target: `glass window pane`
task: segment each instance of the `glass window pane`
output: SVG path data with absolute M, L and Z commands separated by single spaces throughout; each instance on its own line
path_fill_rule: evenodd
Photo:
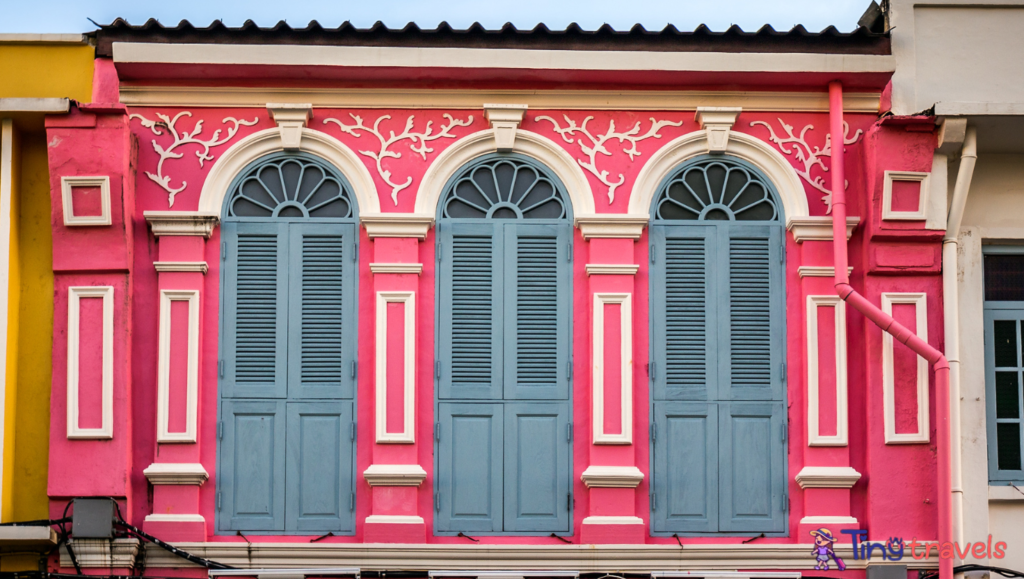
M 989 254 L 984 256 L 985 301 L 1024 301 L 1024 254 Z
M 1018 367 L 1017 352 L 1017 321 L 1013 320 L 996 320 L 994 323 L 994 342 L 995 363 L 996 367 Z
M 1017 372 L 996 372 L 996 418 L 1019 418 L 1019 385 Z
M 1019 423 L 1001 423 L 997 425 L 997 442 L 998 466 L 999 470 L 1021 470 L 1021 454 L 1020 427 Z

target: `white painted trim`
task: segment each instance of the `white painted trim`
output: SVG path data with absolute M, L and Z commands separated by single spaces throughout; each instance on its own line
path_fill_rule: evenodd
M 7 356 L 9 332 L 10 283 L 10 272 L 13 200 L 14 192 L 14 131 L 13 118 L 0 120 L 0 497 L 3 492 L 4 482 L 7 478 L 4 471 L 6 461 L 3 457 L 7 456 L 5 445 L 6 419 L 7 369 L 8 361 Z M 0 521 L 6 522 L 8 513 L 4 513 L 0 504 Z
M 157 272 L 196 272 L 206 274 L 209 268 L 207 262 L 203 261 L 158 261 L 153 263 Z
M 162 236 L 201 236 L 207 239 L 211 237 L 213 228 L 219 221 L 219 213 L 209 213 L 185 211 L 144 211 L 144 217 L 149 224 L 154 236 L 158 238 Z
M 883 332 L 882 359 L 884 418 L 885 444 L 901 444 L 926 443 L 930 442 L 929 421 L 929 387 L 928 362 L 917 354 L 917 433 L 895 433 L 894 371 L 894 339 L 889 333 Z M 925 293 L 886 292 L 881 294 L 882 311 L 891 316 L 894 303 L 915 305 L 917 328 L 909 328 L 926 343 L 928 339 L 927 322 L 927 298 Z
M 644 521 L 640 517 L 632 516 L 588 516 L 583 519 L 582 524 L 607 525 L 643 525 Z
M 990 485 L 988 488 L 988 500 L 991 502 L 1024 502 L 1024 488 L 1012 485 L 1006 485 L 1000 486 Z
M 206 523 L 205 518 L 199 514 L 162 514 L 154 513 L 146 516 L 144 520 L 146 522 L 175 522 L 179 523 L 184 522 L 189 522 Z
M 157 443 L 192 443 L 197 442 L 199 349 L 199 290 L 160 290 L 159 336 L 158 357 L 158 374 Z M 186 415 L 184 432 L 170 432 L 169 428 L 171 331 L 171 310 L 173 301 L 183 301 L 188 303 L 186 388 Z
M 369 263 L 370 271 L 375 274 L 415 274 L 419 275 L 422 273 L 423 263 Z
M 594 444 L 632 444 L 633 385 L 632 380 L 632 305 L 630 293 L 594 293 L 592 372 L 592 392 L 593 404 L 592 427 Z M 604 337 L 605 331 L 604 306 L 608 304 L 618 304 L 620 308 L 620 355 L 621 433 L 617 434 L 604 433 Z
M 895 69 L 895 58 L 890 55 L 849 55 L 798 53 L 657 52 L 635 51 L 545 50 L 519 49 L 405 47 L 201 44 L 179 44 L 114 42 L 112 48 L 114 63 L 266 65 L 289 66 L 333 66 L 418 69 L 426 67 L 504 69 L 619 71 L 748 72 L 892 73 Z
M 67 438 L 72 439 L 113 439 L 113 308 L 114 286 L 70 286 L 68 291 L 67 384 Z M 85 429 L 78 426 L 79 420 L 80 300 L 82 298 L 102 298 L 102 384 L 101 388 L 102 406 L 101 427 Z
M 70 102 L 68 98 L 0 98 L 0 113 L 48 113 L 55 114 L 68 113 L 70 106 Z
M 639 269 L 639 265 L 633 264 L 586 264 L 585 269 L 588 276 L 593 275 L 635 275 Z
M 888 221 L 911 220 L 923 220 L 927 219 L 926 207 L 930 191 L 929 185 L 931 173 L 927 172 L 897 171 L 886 170 L 884 174 L 883 196 L 882 203 L 882 220 Z M 918 208 L 914 211 L 893 211 L 892 206 L 893 181 L 910 182 L 919 182 L 919 193 Z
M 424 524 L 423 518 L 419 516 L 395 515 L 368 515 L 364 521 L 365 523 L 392 524 Z
M 426 471 L 418 464 L 372 464 L 364 471 L 363 476 L 366 481 L 371 487 L 376 486 L 419 486 L 425 479 L 427 475 Z
M 706 134 L 707 148 L 707 153 L 722 153 L 726 151 L 731 129 L 742 110 L 742 107 L 716 107 L 703 106 L 696 108 L 695 119 Z
M 153 463 L 144 470 L 143 474 L 152 485 L 201 485 L 210 477 L 201 463 Z
M 586 176 L 577 162 L 562 146 L 544 136 L 528 130 L 518 129 L 512 151 L 535 159 L 549 168 L 565 187 L 571 202 L 574 219 L 597 214 L 592 191 Z M 437 156 L 422 178 L 416 195 L 415 214 L 434 216 L 445 187 L 451 177 L 468 163 L 483 155 L 497 151 L 498 146 L 496 129 L 487 129 L 470 134 L 453 143 Z
M 801 489 L 812 488 L 852 488 L 861 477 L 861 474 L 851 467 L 806 466 L 794 477 Z
M 0 35 L 0 43 L 19 44 L 23 43 L 28 44 L 78 44 L 83 45 L 88 44 L 88 39 L 84 34 L 68 33 L 4 33 Z
M 745 133 L 731 131 L 723 152 L 746 161 L 763 171 L 774 186 L 783 204 L 787 225 L 794 219 L 809 216 L 809 211 L 806 192 L 800 179 L 790 162 L 768 143 Z M 639 215 L 649 215 L 651 205 L 661 185 L 681 164 L 690 159 L 707 153 L 709 145 L 706 131 L 695 131 L 674 139 L 654 153 L 638 174 L 630 196 L 628 213 Z
M 835 268 L 831 266 L 799 266 L 797 270 L 799 278 L 810 277 L 835 277 Z M 853 269 L 853 266 L 848 266 L 848 275 L 852 273 Z
M 360 213 L 360 222 L 366 229 L 368 237 L 372 239 L 381 238 L 414 238 L 420 240 L 425 239 L 429 230 L 434 224 L 433 214 L 402 213 Z
M 211 170 L 205 181 L 200 195 L 199 212 L 219 215 L 229 188 L 236 176 L 253 161 L 268 154 L 286 150 L 281 137 L 281 130 L 276 126 L 252 134 L 238 141 L 222 154 Z M 366 166 L 353 151 L 340 141 L 326 133 L 302 127 L 298 149 L 320 157 L 338 169 L 345 177 L 352 189 L 360 214 L 380 213 L 379 198 L 373 179 Z
M 849 516 L 805 516 L 800 520 L 800 524 L 815 525 L 824 525 L 828 524 L 835 525 L 857 524 L 859 522 L 856 518 Z
M 847 343 L 845 303 L 838 295 L 807 295 L 806 313 L 808 388 L 808 446 L 848 446 L 848 386 L 847 363 Z M 820 434 L 818 421 L 820 410 L 819 402 L 818 331 L 818 310 L 819 306 L 831 306 L 834 310 L 835 325 L 836 393 L 836 434 L 828 436 Z
M 639 240 L 642 235 L 643 229 L 648 225 L 650 218 L 648 214 L 624 214 L 605 213 L 586 216 L 575 216 L 575 224 L 579 229 L 584 240 L 588 240 L 598 238 Z
M 64 226 L 106 226 L 111 225 L 111 198 L 109 176 L 61 176 L 61 183 L 62 205 L 63 211 Z M 101 198 L 101 214 L 97 216 L 74 216 L 72 192 L 74 187 L 99 187 Z
M 132 567 L 136 564 L 140 546 L 139 538 L 130 538 L 98 539 L 78 539 L 74 541 L 73 548 L 79 564 L 82 568 L 125 568 Z M 72 567 L 72 563 L 66 547 L 62 545 L 60 549 L 60 566 L 68 568 Z
M 415 291 L 378 291 L 376 302 L 375 403 L 376 443 L 415 443 L 414 425 L 415 421 Z M 387 307 L 389 303 L 404 303 L 404 350 L 403 407 L 404 419 L 402 432 L 387 432 L 387 341 Z
M 642 481 L 644 477 L 643 473 L 635 466 L 607 466 L 591 465 L 581 474 L 581 479 L 588 488 L 636 488 Z
M 806 241 L 833 241 L 832 219 L 828 216 L 807 216 L 796 218 L 787 218 L 787 228 L 792 234 L 796 243 L 802 243 Z M 860 221 L 860 217 L 847 217 L 847 240 L 851 238 L 853 232 Z

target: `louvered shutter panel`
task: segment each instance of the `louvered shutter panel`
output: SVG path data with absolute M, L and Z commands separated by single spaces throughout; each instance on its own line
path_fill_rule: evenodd
M 289 402 L 287 410 L 287 455 L 286 466 L 287 504 L 286 531 L 354 532 L 354 515 L 352 499 L 354 462 L 354 442 L 351 435 L 352 417 L 352 401 L 318 401 L 314 402 Z
M 568 253 L 572 230 L 568 225 L 538 225 L 519 222 L 504 224 L 505 263 L 504 336 L 504 399 L 535 400 L 568 399 L 568 367 L 570 338 L 569 315 L 571 308 L 571 270 Z
M 570 446 L 568 435 L 568 402 L 519 402 L 504 404 L 505 429 L 504 442 L 504 530 L 519 532 L 570 532 L 569 514 Z
M 221 530 L 283 531 L 285 508 L 285 413 L 286 403 L 282 400 L 245 401 L 222 400 L 222 414 L 224 437 L 221 444 L 218 477 L 224 481 L 219 487 L 221 493 L 218 519 Z
M 289 279 L 290 283 L 289 320 L 289 395 L 293 398 L 353 398 L 354 384 L 351 369 L 355 352 L 354 343 L 356 333 L 355 316 L 356 293 L 353 254 L 354 225 L 348 224 L 329 224 L 304 222 L 290 224 Z
M 499 403 L 439 403 L 438 410 L 440 444 L 438 446 L 438 470 L 436 474 L 435 523 L 438 532 L 493 532 L 502 530 L 503 483 L 502 479 L 503 457 L 503 405 Z
M 785 425 L 785 407 L 783 402 L 729 402 L 719 404 L 720 432 L 719 436 L 720 452 L 720 530 L 726 532 L 782 532 L 786 527 L 785 482 L 785 447 L 782 436 Z
M 656 402 L 654 406 L 653 418 L 656 430 L 653 452 L 654 472 L 653 477 L 654 509 L 652 515 L 653 531 L 665 533 L 690 532 L 716 532 L 719 524 L 718 501 L 719 454 L 718 449 L 718 405 L 713 403 Z
M 657 400 L 707 400 L 715 396 L 717 377 L 717 322 L 718 312 L 714 268 L 708 266 L 714 263 L 716 240 L 714 227 L 702 226 L 658 226 L 650 228 L 657 259 L 663 261 L 650 269 L 654 301 L 652 305 L 655 375 L 653 397 Z
M 760 226 L 733 225 L 720 228 L 718 260 L 720 280 L 719 329 L 722 334 L 719 365 L 719 400 L 782 400 L 784 389 L 782 371 L 785 332 L 782 254 L 784 248 L 780 226 Z
M 440 227 L 438 237 L 441 244 L 439 313 L 439 354 L 441 363 L 438 396 L 442 399 L 502 399 L 502 339 L 503 245 L 501 223 L 447 223 Z
M 288 253 L 287 224 L 278 222 L 248 223 L 225 222 L 222 229 L 227 257 L 225 261 L 226 281 L 224 289 L 223 344 L 224 376 L 221 385 L 223 398 L 282 398 L 286 396 L 287 316 L 288 292 L 286 257 Z

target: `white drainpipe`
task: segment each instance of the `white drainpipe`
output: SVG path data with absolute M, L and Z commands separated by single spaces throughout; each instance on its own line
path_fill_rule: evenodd
M 947 229 L 943 242 L 942 263 L 945 351 L 950 367 L 950 405 L 952 465 L 952 514 L 954 530 L 954 539 L 962 544 L 964 540 L 961 444 L 961 417 L 959 334 L 958 277 L 958 235 L 977 158 L 975 127 L 967 127 L 952 200 L 948 215 Z

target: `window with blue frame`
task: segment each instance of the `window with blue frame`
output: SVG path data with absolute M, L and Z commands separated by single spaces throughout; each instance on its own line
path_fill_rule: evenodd
M 572 230 L 571 208 L 562 185 L 547 167 L 526 156 L 499 153 L 481 157 L 458 172 L 447 184 L 437 215 L 437 356 L 435 486 L 435 530 L 438 534 L 567 533 L 571 531 L 571 367 Z
M 1024 446 L 1024 361 L 1024 342 L 1022 338 L 1022 324 L 1024 320 L 1024 247 L 990 246 L 984 248 L 984 302 L 986 393 L 989 476 L 991 484 L 1024 484 L 1024 458 L 1021 453 Z
M 771 182 L 751 164 L 726 155 L 705 155 L 686 162 L 665 180 L 654 199 L 650 231 L 652 479 L 652 534 L 731 534 L 755 532 L 782 533 L 786 531 L 785 367 L 784 234 L 781 204 Z
M 357 222 L 351 189 L 335 168 L 320 158 L 302 153 L 279 153 L 258 160 L 241 172 L 226 197 L 222 221 L 221 326 L 220 330 L 217 519 L 217 530 L 256 533 L 354 533 L 354 428 Z

